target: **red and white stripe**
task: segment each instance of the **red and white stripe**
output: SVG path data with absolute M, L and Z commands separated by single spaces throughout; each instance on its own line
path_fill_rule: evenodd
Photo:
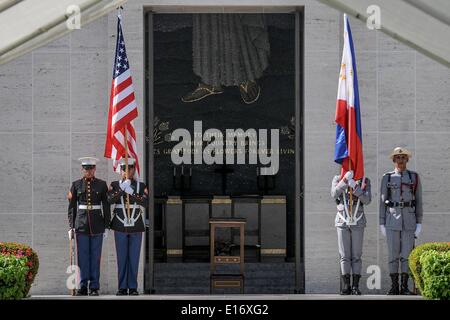
M 136 172 L 139 176 L 139 165 L 136 141 L 136 132 L 134 127 L 133 120 L 138 116 L 138 112 L 130 70 L 128 69 L 112 81 L 109 110 L 107 134 L 104 157 L 113 159 L 113 169 L 118 172 L 118 162 L 121 158 L 125 158 L 125 128 L 127 131 L 128 157 L 133 157 L 136 161 Z

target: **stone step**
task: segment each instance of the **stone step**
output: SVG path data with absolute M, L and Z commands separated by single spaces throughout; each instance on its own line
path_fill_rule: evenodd
M 155 287 L 155 293 L 158 294 L 210 294 L 209 286 L 207 287 L 202 286 L 198 287 L 186 287 L 182 288 L 176 287 Z M 245 286 L 244 291 L 245 294 L 294 294 L 294 287 L 263 287 L 265 288 L 257 287 L 253 287 Z M 216 289 L 214 290 L 214 294 L 240 294 L 239 289 L 233 289 L 223 289 L 222 290 Z
M 205 286 L 209 286 L 210 282 L 209 276 L 208 278 L 195 279 L 183 278 L 176 279 L 172 278 L 168 279 L 155 279 L 155 286 L 174 287 L 184 287 Z M 257 287 L 265 286 L 271 286 L 275 287 L 282 286 L 289 286 L 294 284 L 295 278 L 264 279 L 264 278 L 251 279 L 245 278 L 245 286 L 259 286 Z
M 178 277 L 161 276 L 155 277 L 155 282 L 159 282 L 163 283 L 169 281 L 179 281 L 185 283 L 200 281 L 209 281 L 211 275 L 204 275 L 193 277 L 186 277 L 176 276 Z M 278 282 L 283 283 L 287 281 L 294 281 L 294 275 L 287 275 L 284 277 L 274 276 L 270 277 L 264 276 L 253 276 L 244 275 L 246 281 L 250 282 Z
M 251 273 L 245 272 L 244 277 L 248 280 L 265 280 L 263 279 L 272 280 L 293 279 L 295 274 L 291 273 L 278 274 L 274 273 Z M 178 274 L 155 274 L 155 279 L 186 279 L 190 280 L 201 279 L 209 279 L 211 273 L 207 272 L 201 273 L 197 272 L 188 275 Z M 237 272 L 233 274 L 238 274 Z
M 155 301 L 166 300 L 200 300 L 221 301 L 232 298 L 244 301 L 247 300 L 259 300 L 264 301 L 265 299 L 274 300 L 296 300 L 294 301 L 303 300 L 392 300 L 425 300 L 422 296 L 418 295 L 404 296 L 401 295 L 397 296 L 373 293 L 359 296 L 342 296 L 338 294 L 294 294 L 292 291 L 285 294 L 279 293 L 267 293 L 261 296 L 260 292 L 249 292 L 245 290 L 246 295 L 234 295 L 236 294 L 222 295 L 217 294 L 211 295 L 205 290 L 203 294 L 189 295 L 181 295 L 174 292 L 163 294 L 159 292 L 155 294 L 142 294 L 139 296 L 128 296 L 124 297 L 111 294 L 101 294 L 97 297 L 77 297 L 71 296 L 67 293 L 47 295 L 41 295 L 33 294 L 25 299 L 28 300 L 101 300 L 151 300 Z
M 156 263 L 154 266 L 156 272 L 174 271 L 183 270 L 183 271 L 188 270 L 197 271 L 201 270 L 205 271 L 209 271 L 210 265 L 209 263 Z M 272 270 L 276 271 L 287 270 L 295 270 L 295 263 L 245 263 L 245 271 L 256 270 Z M 225 269 L 234 267 L 238 269 L 238 266 L 228 266 L 224 265 L 220 267 L 226 268 Z
M 155 266 L 155 292 L 162 294 L 209 294 L 210 290 L 210 263 L 157 263 Z M 294 292 L 295 274 L 295 265 L 292 263 L 245 263 L 245 293 L 287 294 Z M 217 269 L 218 273 L 239 273 L 239 265 L 219 265 Z M 239 288 L 229 288 L 227 289 L 215 289 L 214 294 L 239 294 Z

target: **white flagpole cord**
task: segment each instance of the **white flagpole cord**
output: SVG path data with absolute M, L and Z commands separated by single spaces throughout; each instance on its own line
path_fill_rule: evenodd
M 358 198 L 356 207 L 354 211 L 354 215 L 353 216 L 353 212 L 349 212 L 349 209 L 347 203 L 347 199 L 344 191 L 343 195 L 345 215 L 345 217 L 344 217 L 338 212 L 339 215 L 342 220 L 344 220 L 347 225 L 356 225 L 358 221 L 362 218 L 363 214 L 357 216 L 360 204 L 360 199 Z

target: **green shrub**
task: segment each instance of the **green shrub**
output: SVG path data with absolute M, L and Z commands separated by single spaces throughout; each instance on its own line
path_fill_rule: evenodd
M 430 250 L 423 253 L 420 257 L 420 263 L 422 267 L 421 275 L 423 282 L 423 289 L 422 293 L 424 297 L 431 299 L 450 300 L 450 251 L 442 251 Z
M 15 243 L 4 243 L 0 242 L 0 255 L 12 255 L 18 257 L 24 257 L 26 260 L 26 265 L 28 268 L 28 272 L 26 276 L 26 282 L 23 293 L 24 297 L 28 296 L 29 291 L 37 273 L 39 268 L 39 260 L 37 254 L 28 245 Z
M 26 265 L 27 259 L 24 257 L 17 257 L 13 255 L 4 255 L 0 254 L 0 300 L 21 299 L 25 297 L 24 293 L 26 285 L 26 277 L 29 269 Z
M 431 250 L 439 252 L 446 252 L 450 251 L 450 242 L 438 242 L 434 243 L 425 243 L 418 246 L 412 251 L 409 257 L 409 266 L 415 282 L 417 288 L 423 295 L 424 288 L 424 284 L 422 276 L 422 272 L 423 266 L 421 265 L 420 258 L 424 253 Z

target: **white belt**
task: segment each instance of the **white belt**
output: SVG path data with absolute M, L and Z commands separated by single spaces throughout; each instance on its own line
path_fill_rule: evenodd
M 81 209 L 93 210 L 102 209 L 102 206 L 100 205 L 79 205 L 78 208 Z
M 116 203 L 115 208 L 121 209 L 125 209 L 124 208 L 126 209 L 126 205 L 125 206 L 121 204 L 117 204 Z M 137 208 L 139 209 L 140 207 L 140 205 L 136 204 L 130 204 L 129 207 L 130 209 Z

